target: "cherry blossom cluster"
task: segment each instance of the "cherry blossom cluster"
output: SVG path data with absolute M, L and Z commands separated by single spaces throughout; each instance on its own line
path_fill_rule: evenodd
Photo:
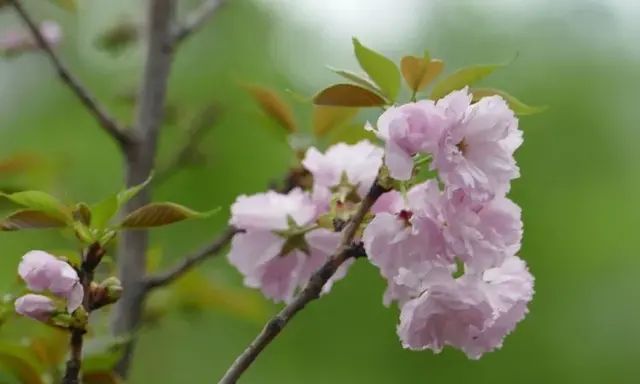
M 67 313 L 72 313 L 81 306 L 84 295 L 84 291 L 76 271 L 70 264 L 46 252 L 37 250 L 26 253 L 18 267 L 18 273 L 26 284 L 28 289 L 33 292 L 19 297 L 15 302 L 16 313 L 41 321 L 46 321 L 58 311 L 58 303 L 64 303 Z M 48 292 L 51 296 L 42 295 Z
M 410 182 L 414 174 L 414 159 L 426 156 L 431 160 L 430 170 L 437 172 L 437 178 L 416 184 L 405 192 L 392 191 L 381 197 L 373 208 L 376 215 L 366 228 L 363 237 L 366 252 L 388 283 L 384 298 L 386 304 L 396 300 L 401 308 L 398 333 L 404 347 L 417 350 L 428 349 L 438 352 L 447 345 L 461 349 L 471 358 L 478 358 L 484 353 L 500 347 L 504 338 L 527 313 L 527 305 L 533 296 L 533 280 L 523 260 L 518 257 L 522 236 L 521 212 L 519 207 L 506 197 L 511 181 L 520 174 L 512 154 L 523 141 L 514 113 L 500 96 L 485 97 L 472 104 L 472 97 L 465 88 L 450 94 L 437 102 L 425 100 L 388 109 L 378 118 L 376 134 L 385 142 L 385 163 L 392 178 Z
M 505 101 L 499 96 L 485 97 L 473 103 L 467 88 L 452 93 L 438 101 L 424 100 L 389 108 L 379 118 L 375 128 L 368 126 L 385 145 L 381 148 L 366 140 L 353 145 L 336 144 L 323 153 L 315 148 L 308 149 L 300 165 L 313 177 L 313 183 L 281 194 L 273 191 L 238 197 L 232 206 L 230 224 L 239 230 L 232 240 L 229 260 L 241 273 L 247 286 L 257 288 L 274 301 L 290 302 L 311 277 L 336 251 L 339 246 L 341 223 L 346 222 L 379 175 L 388 174 L 395 188 L 379 197 L 356 240 L 362 243 L 367 256 L 386 280 L 385 305 L 397 302 L 400 307 L 399 337 L 406 348 L 439 352 L 446 345 L 461 349 L 471 358 L 478 358 L 484 353 L 500 347 L 504 338 L 526 314 L 533 292 L 533 278 L 518 254 L 522 237 L 521 209 L 506 197 L 512 180 L 520 175 L 513 154 L 523 141 L 517 120 Z M 345 275 L 350 261 L 346 261 L 325 285 L 324 292 Z

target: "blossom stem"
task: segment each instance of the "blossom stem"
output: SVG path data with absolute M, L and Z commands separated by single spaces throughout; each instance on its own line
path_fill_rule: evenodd
M 84 329 L 76 328 L 71 330 L 70 353 L 70 357 L 66 364 L 66 371 L 62 381 L 63 384 L 80 384 L 79 380 L 82 361 L 82 354 Z
M 275 338 L 284 328 L 291 319 L 309 303 L 319 297 L 323 287 L 345 261 L 354 255 L 354 239 L 366 215 L 375 202 L 387 189 L 375 182 L 344 229 L 338 250 L 319 270 L 314 273 L 305 288 L 299 292 L 292 302 L 285 307 L 267 323 L 259 334 L 250 344 L 236 359 L 219 382 L 219 384 L 234 384 L 251 365 L 260 354 Z

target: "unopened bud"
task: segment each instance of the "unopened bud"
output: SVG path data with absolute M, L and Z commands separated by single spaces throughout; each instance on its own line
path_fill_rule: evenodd
M 54 301 L 48 297 L 42 295 L 32 294 L 27 294 L 20 297 L 15 301 L 15 309 L 18 314 L 43 322 L 47 322 L 56 312 L 56 305 Z

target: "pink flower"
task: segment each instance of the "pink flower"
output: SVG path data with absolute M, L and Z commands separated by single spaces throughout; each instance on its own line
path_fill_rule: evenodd
M 291 190 L 288 194 L 281 194 L 273 191 L 269 191 L 265 193 L 260 193 L 249 196 L 243 195 L 238 197 L 235 202 L 231 207 L 231 216 L 230 224 L 238 228 L 249 230 L 286 230 L 289 226 L 289 220 L 291 219 L 299 226 L 305 226 L 314 220 L 316 215 L 316 208 L 309 195 L 298 188 Z
M 332 146 L 323 153 L 312 147 L 308 149 L 302 164 L 314 177 L 314 196 L 328 203 L 332 190 L 344 181 L 355 188 L 360 197 L 364 196 L 376 178 L 378 170 L 382 164 L 383 150 L 365 139 L 354 145 L 340 143 Z
M 506 197 L 496 197 L 484 203 L 475 203 L 461 190 L 446 194 L 450 197 L 444 205 L 444 219 L 447 224 L 444 231 L 448 246 L 449 252 L 455 255 L 466 263 L 468 267 L 474 270 L 481 271 L 501 264 L 507 257 L 515 255 L 520 249 L 523 231 L 523 227 L 521 219 L 521 208 Z
M 440 217 L 440 210 L 439 206 L 441 197 L 437 182 L 431 180 L 414 187 L 408 192 L 406 202 L 398 192 L 390 192 L 384 195 L 373 208 L 376 215 L 366 228 L 363 235 L 364 246 L 370 261 L 380 269 L 380 273 L 388 282 L 388 287 L 384 299 L 385 305 L 389 304 L 393 299 L 402 302 L 416 295 L 413 289 L 396 284 L 394 279 L 399 273 L 401 269 L 411 269 L 425 262 L 436 264 L 448 264 L 452 261 L 446 250 Z
M 84 291 L 79 279 L 77 272 L 67 263 L 43 251 L 31 251 L 24 255 L 18 269 L 18 273 L 26 283 L 28 288 L 35 292 L 42 292 L 47 290 L 54 294 L 67 300 L 67 308 L 70 313 L 74 311 L 81 305 L 84 294 Z
M 39 49 L 39 46 L 32 36 L 29 30 L 17 29 L 7 32 L 0 36 L 0 54 L 13 55 L 29 51 L 33 51 Z M 40 31 L 45 40 L 52 46 L 58 45 L 62 39 L 62 31 L 59 24 L 53 21 L 43 21 L 40 25 Z
M 485 97 L 476 103 L 469 106 L 462 115 L 464 103 L 471 100 L 466 90 L 456 91 L 439 102 L 437 106 L 447 115 L 451 123 L 440 138 L 438 148 L 434 152 L 432 167 L 438 170 L 440 177 L 447 186 L 462 188 L 475 199 L 485 199 L 495 195 L 504 195 L 509 189 L 509 184 L 512 179 L 519 177 L 519 170 L 512 155 L 522 141 L 521 132 L 518 128 L 518 121 L 504 100 L 498 96 Z
M 418 102 L 405 104 L 398 107 L 391 107 L 380 116 L 377 122 L 377 136 L 385 141 L 385 163 L 389 170 L 391 177 L 400 180 L 407 180 L 411 177 L 413 168 L 413 156 L 418 153 L 431 153 L 436 149 L 441 135 L 448 123 L 446 115 L 429 100 L 423 100 Z
M 16 312 L 21 315 L 29 317 L 39 321 L 45 322 L 49 319 L 56 309 L 56 306 L 53 300 L 43 295 L 31 294 L 27 294 L 20 297 L 14 303 Z
M 446 268 L 433 268 L 420 276 L 411 278 L 406 276 L 403 280 L 420 285 L 424 292 L 416 298 L 405 303 L 401 310 L 398 334 L 405 348 L 417 350 L 430 349 L 437 353 L 446 345 L 461 349 L 471 358 L 476 359 L 485 353 L 501 347 L 504 338 L 527 313 L 527 305 L 533 296 L 533 279 L 522 260 L 513 255 L 497 268 L 490 269 L 479 275 L 468 273 L 455 280 L 451 275 L 451 271 Z
M 244 277 L 244 284 L 250 287 L 261 289 L 264 295 L 276 301 L 290 302 L 298 289 L 304 287 L 313 273 L 329 259 L 337 249 L 341 235 L 322 228 L 318 229 L 310 227 L 315 217 L 315 206 L 308 194 L 297 189 L 285 195 L 272 192 L 250 196 L 240 196 L 232 206 L 231 224 L 245 231 L 234 235 L 229 256 L 230 263 L 236 267 Z M 325 291 L 329 290 L 333 281 L 342 277 L 338 272 L 324 287 Z M 346 266 L 338 271 L 344 273 Z

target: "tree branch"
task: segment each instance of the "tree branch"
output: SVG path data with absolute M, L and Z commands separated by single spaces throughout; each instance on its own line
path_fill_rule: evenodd
M 186 257 L 171 268 L 163 272 L 156 275 L 147 277 L 145 284 L 146 291 L 169 284 L 202 262 L 208 257 L 219 254 L 229 243 L 235 234 L 241 231 L 233 227 L 229 227 L 210 244 L 198 251 Z
M 126 148 L 131 140 L 128 134 L 119 124 L 105 109 L 97 100 L 64 65 L 40 31 L 36 23 L 22 5 L 19 0 L 9 0 L 21 18 L 25 23 L 39 46 L 45 53 L 56 70 L 58 75 L 61 79 L 72 91 L 85 107 L 94 117 L 102 128 L 119 144 L 122 149 Z
M 361 203 L 358 209 L 345 228 L 342 237 L 338 251 L 316 272 L 312 276 L 306 287 L 295 297 L 293 301 L 284 308 L 273 318 L 268 322 L 260 333 L 233 363 L 218 384 L 234 384 L 251 365 L 259 355 L 284 328 L 291 319 L 310 302 L 318 298 L 326 282 L 333 276 L 336 271 L 348 258 L 353 256 L 353 240 L 365 216 L 375 202 L 387 190 L 375 182 Z
M 175 30 L 173 44 L 177 46 L 195 32 L 202 28 L 207 22 L 225 2 L 225 0 L 205 0 L 200 6 L 200 7 L 187 16 L 184 24 Z
M 159 132 L 162 123 L 167 87 L 173 56 L 171 28 L 174 22 L 175 0 L 148 0 L 147 34 L 149 38 L 136 118 L 134 132 L 137 139 L 135 145 L 131 145 L 126 152 L 126 186 L 136 185 L 147 179 L 154 166 Z M 141 317 L 144 300 L 144 281 L 148 235 L 146 231 L 123 231 L 121 237 L 118 250 L 120 279 L 123 285 L 123 295 L 117 304 L 114 315 L 113 328 L 116 335 L 131 335 L 137 328 Z M 125 206 L 124 215 L 150 202 L 150 191 L 145 188 Z M 117 370 L 122 377 L 126 377 L 134 346 L 134 338 L 130 338 L 123 357 L 118 365 Z

